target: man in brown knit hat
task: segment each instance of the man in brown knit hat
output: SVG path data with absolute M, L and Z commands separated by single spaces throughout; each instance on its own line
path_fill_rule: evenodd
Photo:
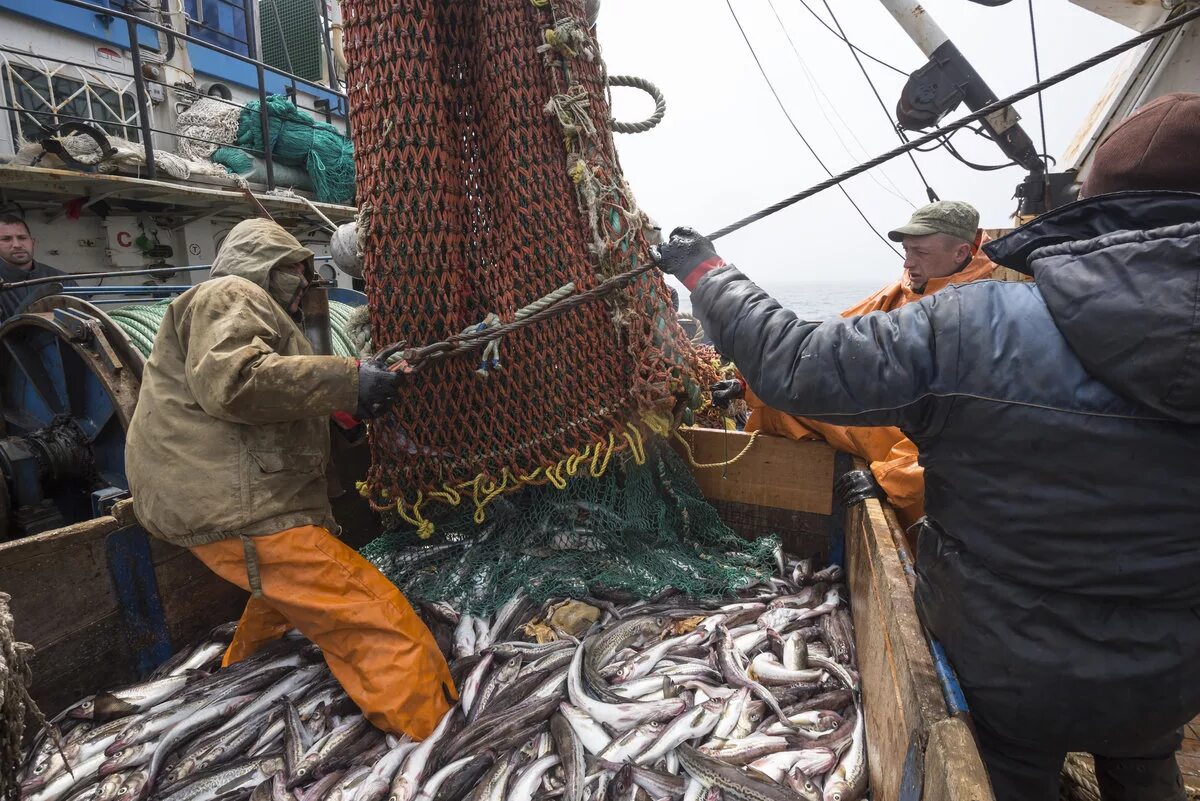
M 876 312 L 820 324 L 802 321 L 719 257 L 709 240 L 689 229 L 678 229 L 658 253 L 659 264 L 691 289 L 693 310 L 721 354 L 736 363 L 751 389 L 775 410 L 843 425 L 897 426 L 917 445 L 925 468 L 927 520 L 918 541 L 917 604 L 922 620 L 943 646 L 959 677 L 998 801 L 1055 801 L 1063 758 L 1070 752 L 1092 753 L 1104 801 L 1183 801 L 1185 795 L 1175 757 L 1181 727 L 1200 712 L 1200 503 L 1194 481 L 1200 458 L 1200 161 L 1200 96 L 1173 95 L 1155 100 L 1117 128 L 1100 146 L 1085 185 L 1085 199 L 1053 211 L 983 249 L 995 262 L 1034 275 L 1038 284 L 986 281 L 951 287 L 890 312 Z

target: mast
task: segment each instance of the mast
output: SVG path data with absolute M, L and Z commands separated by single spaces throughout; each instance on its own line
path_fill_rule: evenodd
M 919 0 L 878 0 L 930 61 L 911 74 L 898 102 L 896 112 L 900 126 L 909 130 L 923 130 L 933 127 L 958 105 L 964 103 L 974 112 L 996 101 L 998 97 Z M 1032 140 L 1019 123 L 1020 117 L 1015 108 L 1007 107 L 985 118 L 982 126 L 1007 157 L 1028 171 L 1029 175 L 1016 190 L 1021 200 L 1020 215 L 1036 215 L 1044 212 L 1066 200 L 1074 180 L 1074 173 L 1047 175 L 1044 162 Z

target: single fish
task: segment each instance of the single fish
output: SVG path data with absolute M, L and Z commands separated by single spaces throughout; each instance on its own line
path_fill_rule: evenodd
M 663 734 L 664 728 L 660 723 L 646 723 L 638 726 L 616 737 L 606 749 L 598 755 L 598 759 L 620 764 L 634 760 L 655 742 Z
M 283 767 L 282 757 L 269 757 L 265 758 L 245 760 L 222 766 L 195 776 L 167 795 L 162 797 L 162 801 L 196 801 L 213 798 L 221 794 L 242 788 L 252 789 L 265 779 L 269 778 Z
M 550 754 L 534 761 L 516 776 L 506 796 L 507 801 L 532 801 L 545 775 L 549 770 L 558 765 L 560 761 L 558 755 Z
M 594 756 L 598 756 L 610 743 L 612 738 L 600 724 L 577 707 L 567 703 L 562 703 L 559 707 L 559 711 L 575 733 L 586 751 Z
M 785 685 L 799 683 L 819 681 L 823 672 L 820 668 L 791 670 L 782 665 L 771 653 L 760 653 L 753 658 L 748 675 L 753 679 L 767 685 Z
M 455 629 L 454 636 L 454 657 L 459 658 L 467 657 L 476 653 L 476 631 L 473 617 L 469 615 L 463 615 Z
M 837 763 L 837 755 L 827 747 L 800 751 L 785 751 L 771 754 L 756 760 L 748 765 L 748 770 L 753 770 L 780 784 L 785 784 L 788 773 L 795 767 L 799 767 L 805 776 L 823 775 L 831 770 Z
M 709 757 L 686 745 L 681 745 L 678 749 L 680 760 L 685 770 L 708 787 L 717 787 L 738 801 L 796 801 L 797 795 L 805 801 L 821 801 L 821 795 L 814 790 L 810 793 L 797 792 L 779 785 L 750 776 L 738 768 Z
M 461 711 L 453 708 L 442 719 L 431 735 L 422 742 L 411 752 L 391 784 L 388 801 L 408 801 L 417 795 L 422 780 L 434 749 L 447 739 L 448 734 L 461 720 Z
M 644 722 L 668 720 L 678 716 L 686 707 L 686 703 L 681 699 L 672 699 L 643 703 L 625 703 L 611 704 L 597 701 L 586 694 L 583 688 L 582 669 L 584 647 L 576 650 L 568 674 L 568 693 L 572 703 L 598 722 L 608 726 L 617 731 L 626 731 Z
M 485 710 L 495 695 L 514 681 L 521 667 L 523 659 L 519 654 L 507 660 L 498 670 L 494 671 L 482 684 L 468 719 L 472 723 Z
M 781 720 L 786 720 L 781 707 L 774 695 L 761 684 L 749 676 L 740 664 L 733 640 L 723 628 L 718 628 L 718 647 L 716 652 L 718 665 L 723 675 L 730 684 L 739 687 L 746 687 L 757 697 L 763 701 Z
M 77 715 L 99 721 L 107 721 L 145 711 L 178 693 L 188 685 L 204 675 L 193 671 L 186 674 L 165 677 L 96 695 L 90 709 L 90 715 Z
M 583 785 L 586 769 L 583 743 L 563 713 L 561 711 L 550 718 L 550 732 L 553 742 L 561 761 L 564 785 L 563 790 L 563 801 L 582 801 L 584 789 Z
M 391 784 L 409 754 L 417 747 L 416 743 L 406 741 L 398 743 L 394 746 L 375 762 L 371 769 L 371 773 L 359 788 L 354 797 L 353 801 L 380 801 L 388 795 Z
M 865 795 L 867 787 L 867 763 L 865 733 L 865 717 L 860 709 L 856 709 L 856 722 L 850 746 L 843 755 L 826 782 L 823 790 L 822 801 L 857 801 Z
M 438 778 L 441 784 L 430 791 L 433 801 L 460 801 L 475 787 L 480 783 L 482 778 L 494 765 L 495 758 L 489 751 L 467 758 L 467 763 L 450 775 L 443 777 L 439 774 L 431 777 L 426 787 L 432 787 L 434 778 Z M 462 763 L 460 759 L 452 764 Z
M 479 692 L 484 680 L 489 673 L 495 657 L 493 652 L 489 652 L 478 662 L 465 681 L 460 684 L 460 705 L 464 713 L 470 719 Z
M 470 801 L 494 801 L 502 798 L 515 765 L 517 756 L 514 752 L 507 758 L 496 762 L 484 775 L 470 796 Z
M 659 759 L 674 751 L 680 744 L 706 736 L 715 728 L 724 705 L 721 700 L 711 700 L 686 712 L 666 727 L 662 734 L 652 745 L 634 760 L 636 764 L 644 766 L 652 765 Z

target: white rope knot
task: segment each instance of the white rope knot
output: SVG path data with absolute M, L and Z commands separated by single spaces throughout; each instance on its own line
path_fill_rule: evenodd
M 556 118 L 567 136 L 579 137 L 582 133 L 595 138 L 597 131 L 590 114 L 590 100 L 587 90 L 580 86 L 576 85 L 569 88 L 566 93 L 554 95 L 543 108 L 547 114 Z

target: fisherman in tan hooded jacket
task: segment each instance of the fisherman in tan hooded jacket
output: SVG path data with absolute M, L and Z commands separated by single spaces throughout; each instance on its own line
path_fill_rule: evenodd
M 431 635 L 400 592 L 359 554 L 338 540 L 326 489 L 330 415 L 353 411 L 359 420 L 379 415 L 395 402 L 402 378 L 375 361 L 314 354 L 298 323 L 300 302 L 312 276 L 312 253 L 273 221 L 251 220 L 238 224 L 225 239 L 208 280 L 179 296 L 168 308 L 145 370 L 138 404 L 127 435 L 126 465 L 137 518 L 153 535 L 189 549 L 219 576 L 253 593 L 224 662 L 235 663 L 294 626 L 320 646 L 333 674 L 372 722 L 383 729 L 420 738 L 428 736 L 456 697 L 448 668 Z

